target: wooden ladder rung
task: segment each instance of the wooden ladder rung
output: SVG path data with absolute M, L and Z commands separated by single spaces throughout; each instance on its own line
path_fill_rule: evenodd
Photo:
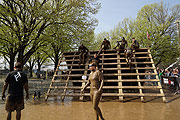
M 64 55 L 65 59 L 67 57 L 78 57 L 80 55 Z
M 131 96 L 134 97 L 132 96 L 136 97 L 134 96 L 142 97 L 140 96 L 147 97 L 161 97 L 165 95 L 158 93 L 159 94 L 155 93 L 142 93 L 144 94 L 136 93 L 121 93 L 123 94 L 115 93 L 102 93 L 102 96 L 105 97 L 114 97 L 118 96 L 116 97 L 121 96 Z M 75 97 L 78 96 L 76 97 L 85 96 L 90 96 L 90 93 L 83 93 L 85 94 L 77 93 L 71 93 L 67 94 L 51 94 L 48 96 L 64 96 L 71 97 Z
M 153 64 L 153 62 L 131 62 L 131 64 Z M 122 62 L 119 64 L 127 64 L 127 62 Z
M 65 65 L 59 65 L 62 66 L 84 66 L 86 64 L 67 64 Z
M 53 83 L 66 83 L 68 81 L 64 80 L 54 80 Z M 83 80 L 69 80 L 69 82 L 83 82 Z
M 137 96 L 142 97 L 140 96 L 145 97 L 146 96 L 147 97 L 149 96 L 154 97 L 152 96 L 156 97 L 159 96 L 163 96 L 163 94 L 157 93 L 142 93 L 144 94 L 136 93 L 124 93 L 121 95 L 126 96 Z
M 159 80 L 155 79 L 139 79 L 141 80 L 133 79 L 123 79 L 121 80 L 104 80 L 104 82 L 159 82 Z
M 152 69 L 156 69 L 153 67 L 137 67 L 137 69 L 149 70 Z M 121 70 L 131 70 L 134 69 L 132 70 L 136 69 L 135 67 L 129 68 L 129 67 L 127 68 L 121 68 Z
M 103 68 L 103 70 L 132 70 L 136 69 L 135 67 L 129 68 L 131 67 L 128 67 L 124 68 Z M 145 70 L 156 69 L 153 67 L 138 67 L 136 68 L 141 70 Z
M 103 86 L 103 89 L 159 89 L 163 88 L 159 86 L 121 86 L 123 87 L 117 86 Z
M 123 73 L 117 74 L 119 73 L 113 73 L 109 74 L 105 73 L 104 76 L 130 76 L 135 75 L 133 76 L 140 75 L 158 75 L 155 73 Z
M 53 86 L 49 88 L 52 89 L 81 89 L 82 87 L 69 86 L 65 87 L 66 86 Z
M 84 74 L 63 74 L 61 75 L 55 75 L 55 77 L 67 77 L 65 76 L 70 77 L 79 77 L 83 75 Z
M 73 69 L 70 71 L 79 71 L 84 71 L 84 69 Z M 67 70 L 57 70 L 60 71 L 69 71 L 71 70 L 69 69 L 65 69 Z

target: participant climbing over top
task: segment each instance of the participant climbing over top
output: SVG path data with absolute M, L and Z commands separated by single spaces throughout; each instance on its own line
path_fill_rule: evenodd
M 123 36 L 123 39 L 121 41 L 117 41 L 118 45 L 117 43 L 116 47 L 113 48 L 116 49 L 117 48 L 123 50 L 121 49 L 125 50 L 123 49 L 127 48 L 127 42 Z
M 110 41 L 108 41 L 105 37 L 103 42 L 102 42 L 100 50 L 99 49 L 98 56 L 100 54 L 102 50 L 112 49 L 111 48 Z
M 85 63 L 85 59 L 89 50 L 82 44 L 81 45 L 78 50 L 79 56 L 79 60 L 80 58 L 79 64 L 83 63 L 84 64 Z
M 131 47 L 133 50 L 134 53 L 135 51 L 135 50 L 139 48 L 139 42 L 134 38 L 132 38 L 132 43 Z

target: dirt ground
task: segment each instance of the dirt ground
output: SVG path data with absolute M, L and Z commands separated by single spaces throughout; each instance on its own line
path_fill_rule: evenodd
M 125 102 L 120 102 L 111 100 L 109 101 L 102 101 L 99 105 L 102 111 L 105 120 L 179 120 L 180 116 L 179 111 L 180 113 L 180 95 L 167 95 L 166 100 L 167 98 L 167 103 L 163 103 L 161 98 L 148 98 L 146 99 L 147 103 L 142 103 L 139 98 L 131 98 Z M 72 102 L 71 98 L 67 98 L 63 103 L 59 100 L 54 99 L 50 99 L 46 102 L 44 102 L 44 99 L 37 100 L 33 100 L 31 99 L 25 102 L 25 108 L 22 112 L 22 120 L 95 120 L 95 115 L 90 101 L 85 102 L 73 101 Z M 0 100 L 0 120 L 6 120 L 7 113 L 4 109 L 4 102 Z M 12 120 L 15 120 L 15 116 L 16 112 L 15 111 L 12 115 Z

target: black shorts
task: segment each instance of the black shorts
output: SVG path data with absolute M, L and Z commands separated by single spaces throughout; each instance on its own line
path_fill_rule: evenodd
M 24 109 L 24 97 L 22 96 L 13 96 L 9 95 L 6 97 L 6 101 L 5 108 L 7 112 L 11 112 L 15 110 L 18 111 L 20 111 Z

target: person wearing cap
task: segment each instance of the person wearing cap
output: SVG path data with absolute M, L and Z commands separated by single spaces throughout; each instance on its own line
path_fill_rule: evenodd
M 15 109 L 16 111 L 16 119 L 19 120 L 20 120 L 21 116 L 21 110 L 25 109 L 24 108 L 24 90 L 23 92 L 24 88 L 26 92 L 26 99 L 30 98 L 29 97 L 28 88 L 28 81 L 27 76 L 26 74 L 22 72 L 22 64 L 19 62 L 18 61 L 15 65 L 15 71 L 9 72 L 5 80 L 5 82 L 2 91 L 2 100 L 4 100 L 6 98 L 6 101 L 5 108 L 8 113 L 7 120 L 11 120 L 11 114 Z M 7 89 L 9 85 L 8 93 L 7 97 L 4 95 Z
M 132 43 L 131 47 L 133 50 L 134 51 L 139 48 L 139 42 L 134 38 L 132 38 Z
M 100 49 L 98 53 L 98 56 L 100 54 L 102 50 L 112 49 L 111 48 L 110 41 L 105 38 L 104 39 L 104 40 L 101 45 Z
M 85 58 L 89 50 L 88 50 L 82 43 L 78 50 L 79 56 L 79 60 L 80 58 L 79 64 L 83 63 L 84 65 L 85 61 Z
M 98 106 L 103 91 L 102 87 L 103 89 L 104 79 L 103 75 L 98 69 L 97 71 L 96 66 L 95 64 L 91 64 L 89 65 L 91 72 L 89 76 L 88 81 L 84 87 L 81 92 L 82 92 L 86 89 L 89 84 L 90 86 L 90 96 L 93 106 L 94 109 L 96 114 L 96 120 L 100 120 L 99 119 L 100 116 L 101 120 L 105 120 L 104 119 L 102 115 L 102 113 L 99 107 Z
M 121 49 L 122 51 L 123 49 L 123 53 L 124 51 L 127 47 L 127 42 L 123 36 L 123 39 L 121 41 L 117 41 L 118 45 L 117 43 L 116 47 L 114 47 L 114 49 L 118 48 L 119 50 L 119 54 Z

